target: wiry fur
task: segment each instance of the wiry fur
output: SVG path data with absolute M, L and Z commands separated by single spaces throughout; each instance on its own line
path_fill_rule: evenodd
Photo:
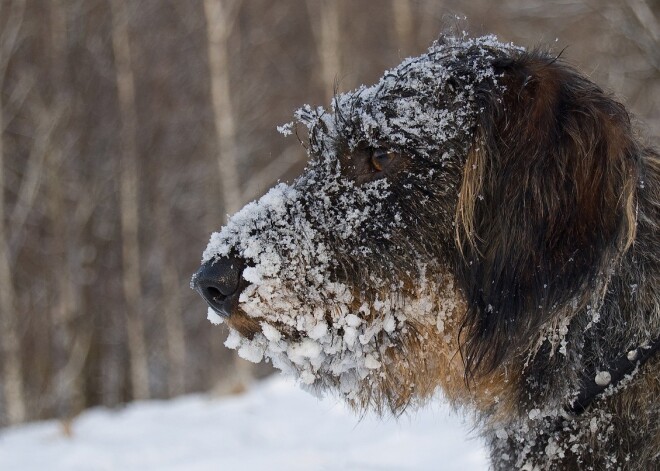
M 495 404 L 482 416 L 491 430 L 492 462 L 497 469 L 526 466 L 533 469 L 653 469 L 660 461 L 660 370 L 657 356 L 650 359 L 620 390 L 598 399 L 578 418 L 564 413 L 567 399 L 579 389 L 583 378 L 605 368 L 624 353 L 657 339 L 660 334 L 659 158 L 654 150 L 642 147 L 635 135 L 625 108 L 573 69 L 538 51 L 502 61 L 506 90 L 501 101 L 492 98 L 483 105 L 486 112 L 480 115 L 476 143 L 468 157 L 457 215 L 459 253 L 456 265 L 469 308 L 463 322 L 464 340 L 461 344 L 468 378 L 507 368 L 515 372 L 518 382 L 509 392 L 513 406 L 509 417 L 490 420 L 500 407 Z M 560 345 L 552 338 L 564 341 L 564 351 L 559 353 Z M 557 335 L 561 325 L 565 334 Z
M 475 411 L 490 445 L 494 469 L 612 469 L 635 470 L 658 468 L 660 460 L 660 355 L 653 356 L 616 386 L 596 398 L 581 415 L 571 412 L 571 405 L 584 381 L 628 351 L 644 346 L 660 337 L 660 157 L 637 138 L 624 107 L 573 68 L 543 51 L 525 52 L 515 48 L 450 44 L 451 53 L 436 59 L 445 62 L 448 75 L 431 96 L 414 96 L 419 90 L 403 88 L 374 95 L 378 101 L 364 104 L 360 94 L 338 97 L 331 131 L 324 115 L 307 109 L 301 120 L 310 124 L 310 154 L 319 161 L 294 186 L 303 199 L 276 201 L 290 228 L 301 217 L 314 221 L 314 187 L 338 168 L 343 189 L 329 195 L 324 204 L 334 221 L 330 228 L 315 226 L 315 244 L 322 240 L 332 256 L 323 272 L 350 291 L 350 301 L 341 304 L 321 288 L 309 288 L 314 260 L 304 252 L 292 256 L 275 241 L 269 242 L 268 253 L 276 253 L 295 275 L 279 284 L 280 272 L 271 275 L 281 299 L 270 301 L 259 294 L 260 280 L 246 290 L 227 323 L 248 340 L 262 335 L 265 323 L 275 326 L 290 343 L 300 342 L 312 328 L 302 327 L 305 304 L 336 338 L 346 334 L 338 310 L 357 313 L 365 327 L 383 321 L 383 313 L 373 307 L 378 300 L 390 299 L 393 312 L 402 312 L 395 330 L 378 330 L 372 351 L 379 355 L 379 369 L 359 375 L 357 392 L 346 396 L 356 407 L 401 412 L 409 405 L 424 403 L 439 387 L 455 405 Z M 361 119 L 380 105 L 409 96 L 431 108 L 460 106 L 454 97 L 463 90 L 470 90 L 469 106 L 459 129 L 442 142 L 436 134 L 405 133 L 394 127 L 389 128 L 396 137 L 366 131 Z M 378 210 L 347 236 L 339 235 L 341 216 L 331 212 L 340 207 L 342 193 L 386 179 L 388 191 L 377 198 Z M 251 224 L 245 233 L 231 228 L 219 236 L 224 245 L 204 256 L 210 263 L 233 252 L 247 259 L 247 265 L 261 263 L 243 240 L 275 227 L 277 223 Z M 311 387 L 341 389 L 344 379 L 316 365 Z M 386 171 L 374 171 L 368 161 L 377 147 L 387 148 L 396 155 Z M 409 308 L 433 289 L 431 310 L 417 316 Z M 300 308 L 299 320 L 277 317 L 278 304 Z M 493 75 L 479 76 L 474 71 L 487 66 Z M 383 107 L 388 120 L 397 107 Z M 256 295 L 265 301 L 250 305 Z

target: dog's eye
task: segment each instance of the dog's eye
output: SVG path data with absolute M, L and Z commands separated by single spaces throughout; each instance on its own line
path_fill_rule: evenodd
M 386 149 L 374 149 L 371 153 L 371 164 L 374 170 L 379 172 L 385 170 L 396 157 L 398 155 L 394 152 L 390 151 Z
M 451 77 L 447 80 L 446 85 L 447 89 L 451 92 L 455 92 L 458 88 L 458 81 L 453 77 Z

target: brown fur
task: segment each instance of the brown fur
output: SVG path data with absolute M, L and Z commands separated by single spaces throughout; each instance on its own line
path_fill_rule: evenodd
M 401 289 L 401 295 L 413 296 L 418 253 L 429 259 L 430 279 L 445 280 L 435 297 L 441 312 L 447 311 L 443 328 L 410 317 L 403 331 L 379 339 L 395 343 L 380 358 L 384 370 L 363 379 L 354 406 L 399 414 L 411 404 L 421 404 L 440 388 L 454 405 L 475 411 L 490 446 L 494 469 L 621 470 L 658 469 L 660 457 L 660 355 L 655 355 L 612 388 L 594 398 L 581 413 L 572 409 L 574 399 L 599 371 L 606 370 L 620 357 L 659 338 L 660 329 L 660 160 L 655 150 L 645 147 L 633 130 L 626 108 L 573 68 L 543 52 L 523 52 L 503 49 L 491 51 L 497 80 L 478 82 L 475 93 L 476 116 L 472 130 L 447 143 L 453 157 L 438 167 L 432 159 L 415 158 L 415 149 L 393 149 L 387 159 L 372 165 L 369 160 L 385 152 L 362 143 L 355 151 L 347 151 L 350 136 L 335 144 L 342 176 L 359 184 L 387 177 L 396 213 L 404 222 L 383 240 L 377 230 L 370 236 L 369 257 L 359 258 L 330 233 L 327 244 L 339 246 L 333 277 L 350 287 L 356 301 L 390 295 L 369 285 L 371 272 Z M 467 48 L 453 55 L 449 67 L 456 72 L 444 93 L 470 84 L 470 66 L 484 51 Z M 260 330 L 260 321 L 238 311 L 229 316 L 228 323 L 248 339 Z M 310 145 L 323 141 L 324 126 L 312 127 Z M 429 97 L 429 106 L 444 106 L 452 101 L 441 97 Z M 324 384 L 339 387 L 338 379 L 329 374 Z M 378 314 L 361 314 L 365 323 L 373 322 Z M 292 340 L 301 334 L 282 328 Z M 421 136 L 431 146 L 436 136 Z

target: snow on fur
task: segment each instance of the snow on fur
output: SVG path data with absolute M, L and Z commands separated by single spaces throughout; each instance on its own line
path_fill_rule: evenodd
M 475 87 L 484 81 L 497 82 L 491 64 L 495 51 L 517 49 L 489 36 L 475 39 L 451 38 L 435 44 L 424 55 L 406 60 L 396 68 L 386 72 L 377 84 L 336 96 L 331 111 L 305 106 L 296 112 L 297 122 L 309 129 L 309 163 L 305 173 L 290 185 L 278 184 L 258 201 L 249 204 L 233 216 L 221 231 L 213 234 L 203 256 L 203 262 L 234 253 L 248 262 L 242 276 L 251 284 L 240 294 L 240 308 L 249 315 L 260 320 L 262 331 L 249 340 L 232 330 L 226 343 L 244 358 L 256 362 L 269 358 L 276 367 L 294 375 L 304 384 L 322 390 L 328 377 L 333 378 L 341 393 L 351 399 L 361 381 L 380 372 L 386 359 L 384 354 L 406 330 L 408 318 L 441 330 L 455 306 L 451 297 L 453 281 L 449 276 L 427 279 L 426 272 L 443 273 L 441 269 L 427 270 L 430 261 L 419 259 L 414 275 L 414 292 L 405 291 L 380 273 L 370 273 L 368 282 L 375 292 L 388 293 L 372 298 L 363 296 L 331 276 L 339 267 L 339 251 L 350 251 L 350 256 L 357 261 L 373 253 L 373 234 L 386 239 L 401 221 L 389 197 L 389 183 L 383 179 L 360 185 L 343 177 L 337 156 L 339 152 L 352 151 L 363 145 L 406 151 L 413 158 L 447 160 L 448 141 L 469 142 L 463 137 L 472 131 L 476 110 L 474 104 Z M 467 50 L 472 51 L 473 62 L 467 68 L 456 58 Z M 283 134 L 290 134 L 294 123 L 279 128 Z M 220 320 L 210 312 L 209 319 L 215 323 Z M 430 146 L 429 135 L 436 137 Z

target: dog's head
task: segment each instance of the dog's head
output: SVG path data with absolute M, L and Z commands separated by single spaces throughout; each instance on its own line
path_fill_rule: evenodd
M 574 309 L 593 300 L 582 293 L 593 292 L 609 261 L 624 251 L 634 235 L 634 153 L 627 113 L 592 83 L 544 53 L 530 53 L 487 37 L 476 39 L 447 38 L 433 45 L 425 55 L 407 60 L 385 74 L 377 84 L 334 97 L 331 111 L 307 106 L 297 112 L 297 123 L 308 128 L 309 167 L 290 185 L 280 184 L 233 216 L 221 232 L 213 234 L 192 284 L 209 302 L 211 321 L 225 320 L 231 329 L 227 345 L 249 360 L 270 359 L 276 367 L 293 373 L 310 388 L 337 390 L 358 406 L 386 406 L 395 411 L 429 396 L 440 384 L 450 393 L 464 377 L 484 378 L 534 346 L 544 326 L 552 325 L 569 304 Z

